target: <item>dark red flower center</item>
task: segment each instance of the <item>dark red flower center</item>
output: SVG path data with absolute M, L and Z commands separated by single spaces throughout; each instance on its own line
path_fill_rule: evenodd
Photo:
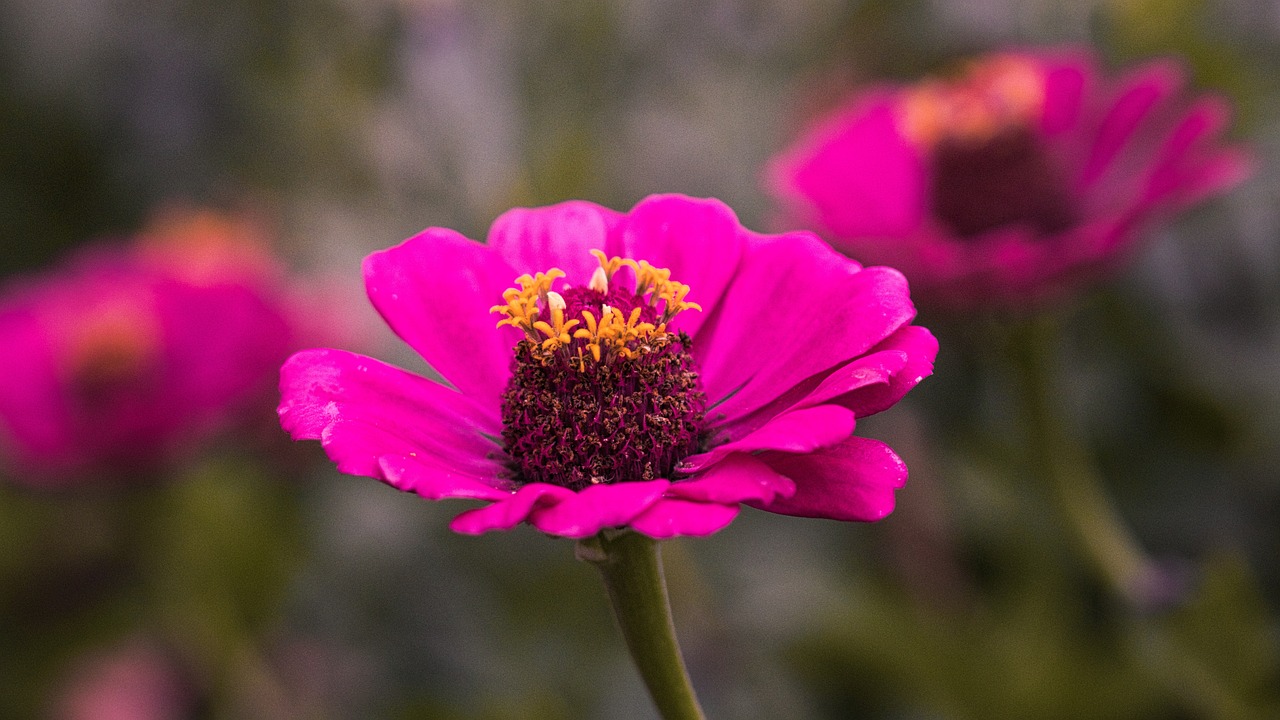
M 961 237 L 973 237 L 1002 226 L 1019 225 L 1029 227 L 1042 235 L 1058 232 L 1072 225 L 1076 219 L 1076 209 L 1060 171 L 1030 127 L 1007 127 L 981 143 L 944 137 L 933 149 L 930 193 L 933 215 Z
M 153 380 L 159 351 L 159 328 L 147 299 L 124 294 L 110 302 L 83 309 L 78 317 L 67 321 L 73 331 L 66 334 L 60 358 L 67 390 L 75 401 L 88 409 L 98 407 L 108 410 L 123 396 L 145 394 Z
M 1063 230 L 1076 220 L 1077 210 L 1062 171 L 1037 129 L 1044 109 L 1045 78 L 1041 67 L 1029 58 L 1013 54 L 991 56 L 965 65 L 954 78 L 927 80 L 905 91 L 898 102 L 899 125 L 904 135 L 920 149 L 931 168 L 929 193 L 932 215 L 958 236 L 967 239 L 1004 226 L 1024 226 L 1043 236 Z
M 706 400 L 686 334 L 668 331 L 666 323 L 680 311 L 698 307 L 683 300 L 688 287 L 669 281 L 669 272 L 646 264 L 596 254 L 602 263 L 589 284 L 550 291 L 551 283 L 564 274 L 557 270 L 518 279 L 522 288 L 509 290 L 495 310 L 506 317 L 500 323 L 520 327 L 526 335 L 515 348 L 511 378 L 502 397 L 503 443 L 517 482 L 543 482 L 579 490 L 594 484 L 670 478 L 677 462 L 700 449 Z M 631 267 L 636 277 L 634 290 L 613 275 L 622 267 Z

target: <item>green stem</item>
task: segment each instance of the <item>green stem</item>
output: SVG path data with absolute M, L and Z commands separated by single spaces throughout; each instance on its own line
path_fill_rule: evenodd
M 1056 327 L 1049 316 L 1030 320 L 1013 347 L 1022 382 L 1023 408 L 1031 454 L 1037 470 L 1048 480 L 1072 536 L 1087 559 L 1112 590 L 1139 611 L 1130 617 L 1131 646 L 1145 666 L 1180 696 L 1188 707 L 1219 720 L 1236 720 L 1250 717 L 1251 711 L 1213 667 L 1179 641 L 1159 616 L 1141 612 L 1166 601 L 1177 585 L 1142 550 L 1113 505 L 1082 441 L 1065 419 L 1055 400 L 1059 395 L 1053 364 L 1058 338 Z
M 595 565 L 601 571 L 617 620 L 634 661 L 663 720 L 701 720 L 705 717 L 698 703 L 683 662 L 676 638 L 657 544 L 654 540 L 634 532 L 615 534 L 605 531 L 594 537 L 579 540 L 576 556 Z
M 1057 401 L 1060 396 L 1053 368 L 1057 347 L 1057 329 L 1051 317 L 1043 316 L 1029 320 L 1021 336 L 1015 339 L 1013 350 L 1021 378 L 1023 411 L 1032 460 L 1036 471 L 1048 481 L 1059 508 L 1073 538 L 1095 570 L 1117 594 L 1141 607 L 1161 600 L 1160 595 L 1167 591 L 1164 573 L 1145 554 L 1114 507 L 1082 442 L 1065 420 Z

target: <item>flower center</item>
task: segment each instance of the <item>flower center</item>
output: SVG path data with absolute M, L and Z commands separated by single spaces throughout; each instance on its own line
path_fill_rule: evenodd
M 959 77 L 949 81 L 929 80 L 906 92 L 899 104 L 899 124 L 903 134 L 927 154 L 932 168 L 930 192 L 933 214 L 960 237 L 969 238 L 1005 225 L 1026 225 L 1040 234 L 1052 234 L 1073 224 L 1077 212 L 1060 170 L 1035 128 L 1044 108 L 1044 76 L 1037 66 L 1022 57 L 1001 55 L 970 64 Z
M 106 407 L 117 401 L 119 395 L 135 393 L 147 384 L 159 354 L 159 329 L 154 318 L 138 298 L 126 296 L 86 310 L 75 320 L 65 320 L 72 330 L 67 336 L 61 359 L 69 391 L 82 405 Z
M 505 316 L 498 324 L 516 326 L 526 334 L 515 349 L 512 377 L 502 397 L 503 443 L 518 481 L 551 483 L 577 490 L 595 484 L 668 478 L 677 461 L 699 450 L 706 401 L 685 333 L 668 331 L 668 322 L 683 310 L 701 310 L 697 304 L 685 301 L 688 286 L 670 280 L 670 272 L 641 261 L 606 256 L 602 251 L 592 250 L 600 263 L 588 285 L 551 290 L 552 284 L 565 273 L 557 269 L 517 278 L 518 288 L 510 288 L 492 311 Z M 634 290 L 619 273 L 624 267 L 634 276 Z

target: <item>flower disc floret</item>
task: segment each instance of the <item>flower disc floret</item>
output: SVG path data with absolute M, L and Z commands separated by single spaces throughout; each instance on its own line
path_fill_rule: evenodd
M 563 294 L 549 289 L 553 281 L 566 275 L 558 269 L 516 279 L 521 286 L 504 292 L 506 303 L 490 309 L 503 316 L 497 326 L 514 325 L 527 333 L 515 349 L 512 377 L 502 397 L 503 441 L 518 483 L 544 482 L 576 490 L 602 483 L 655 480 L 669 476 L 678 460 L 697 452 L 705 406 L 687 335 L 668 332 L 667 323 L 683 310 L 700 308 L 683 300 L 689 287 L 671 281 L 669 270 L 593 251 L 600 264 L 587 286 L 565 288 Z M 635 270 L 636 289 L 625 291 L 616 275 L 621 267 Z

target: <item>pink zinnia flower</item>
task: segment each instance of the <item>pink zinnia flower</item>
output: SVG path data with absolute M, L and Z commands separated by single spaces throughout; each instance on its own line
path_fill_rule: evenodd
M 256 396 L 266 401 L 278 364 L 301 344 L 293 297 L 256 227 L 246 221 L 200 211 L 173 211 L 127 246 L 103 245 L 86 249 L 57 271 L 12 283 L 0 296 L 0 342 L 6 361 L 0 377 L 0 458 L 15 479 L 32 484 L 64 484 L 83 475 L 131 476 L 153 470 L 173 453 L 217 427 Z
M 741 503 L 785 514 L 872 522 L 888 514 L 907 475 L 903 461 L 881 442 L 852 435 L 857 419 L 886 409 L 931 372 L 937 346 L 928 330 L 910 324 L 915 312 L 902 274 L 887 268 L 861 268 L 804 232 L 770 236 L 751 233 L 719 201 L 655 195 L 624 215 L 583 201 L 507 212 L 495 222 L 484 245 L 435 227 L 364 261 L 368 296 L 390 326 L 450 384 L 436 382 L 362 356 L 333 349 L 304 350 L 282 367 L 280 421 L 295 439 L 318 439 L 342 472 L 373 477 L 429 499 L 464 498 L 487 502 L 456 517 L 452 529 L 470 535 L 527 523 L 551 535 L 579 538 L 622 525 L 654 538 L 714 533 L 734 519 Z
M 1152 221 L 1233 185 L 1248 174 L 1247 154 L 1222 145 L 1219 136 L 1229 119 L 1226 105 L 1216 97 L 1188 97 L 1179 67 L 1168 61 L 1151 62 L 1113 81 L 1097 72 L 1093 58 L 1083 51 L 1027 51 L 989 55 L 973 60 L 955 77 L 903 87 L 882 87 L 859 94 L 772 161 L 765 178 L 770 190 L 782 200 L 788 222 L 814 228 L 843 251 L 861 259 L 901 267 L 918 291 L 957 307 L 1018 303 L 1050 296 L 1122 258 Z

